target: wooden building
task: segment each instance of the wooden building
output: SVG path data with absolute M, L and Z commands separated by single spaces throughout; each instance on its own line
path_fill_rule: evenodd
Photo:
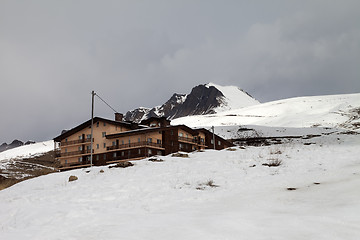
M 115 121 L 98 117 L 93 118 L 93 165 L 101 165 L 124 161 L 142 159 L 150 156 L 159 155 L 166 155 L 179 151 L 188 152 L 210 148 L 220 150 L 232 146 L 230 142 L 212 133 L 205 129 L 193 129 L 184 125 L 171 126 L 169 121 L 165 117 L 159 118 L 153 118 L 143 121 L 139 124 L 122 121 L 122 115 L 117 113 L 115 116 Z M 90 166 L 91 144 L 91 119 L 54 138 L 54 141 L 59 143 L 60 148 L 57 152 L 57 159 L 63 169 L 86 166 Z M 212 140 L 215 136 L 215 142 Z

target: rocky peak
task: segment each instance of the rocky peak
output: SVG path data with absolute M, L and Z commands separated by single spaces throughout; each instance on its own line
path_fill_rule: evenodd
M 127 112 L 124 117 L 126 121 L 133 121 L 138 122 L 153 117 L 166 117 L 170 119 L 173 119 L 186 116 L 194 115 L 213 114 L 223 107 L 231 108 L 233 104 L 229 104 L 236 95 L 235 103 L 239 98 L 241 102 L 246 102 L 245 105 L 249 104 L 258 102 L 245 92 L 239 88 L 230 86 L 228 88 L 213 84 L 202 84 L 193 88 L 189 94 L 173 94 L 171 98 L 165 103 L 163 105 L 152 108 L 139 108 Z M 219 90 L 219 88 L 224 90 L 226 93 L 230 93 L 230 98 L 224 95 L 222 91 Z

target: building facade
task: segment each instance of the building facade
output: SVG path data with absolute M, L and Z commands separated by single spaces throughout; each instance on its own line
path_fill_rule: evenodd
M 115 114 L 115 121 L 98 117 L 93 118 L 92 153 L 92 163 L 95 165 L 103 165 L 122 161 L 137 160 L 156 155 L 166 155 L 179 151 L 188 152 L 210 148 L 220 150 L 232 146 L 232 143 L 212 133 L 205 129 L 193 129 L 183 125 L 172 126 L 167 118 L 151 118 L 138 124 L 129 122 L 123 122 L 121 114 Z M 91 149 L 91 119 L 58 136 L 54 140 L 60 146 L 57 151 L 56 158 L 59 162 L 62 169 L 67 169 L 79 167 L 85 167 L 90 165 Z

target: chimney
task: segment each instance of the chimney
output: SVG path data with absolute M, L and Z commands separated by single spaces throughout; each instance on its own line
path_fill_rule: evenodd
M 115 121 L 122 122 L 123 120 L 123 114 L 121 113 L 115 113 Z

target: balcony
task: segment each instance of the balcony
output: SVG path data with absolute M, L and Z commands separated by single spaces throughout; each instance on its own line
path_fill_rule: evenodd
M 89 149 L 85 150 L 81 150 L 69 152 L 60 153 L 58 157 L 74 156 L 77 155 L 87 154 L 91 153 L 91 150 Z M 94 154 L 94 149 L 93 152 Z
M 73 145 L 86 143 L 90 143 L 91 141 L 91 139 L 87 139 L 89 138 L 85 139 L 81 139 L 64 142 L 61 142 L 61 146 L 64 147 L 64 146 Z
M 178 140 L 183 142 L 197 144 L 198 143 L 196 139 L 184 137 L 178 136 Z
M 158 143 L 155 143 L 143 141 L 144 142 L 139 142 L 126 144 L 116 145 L 107 147 L 107 150 L 117 150 L 133 148 L 144 147 L 148 147 L 148 146 L 152 147 L 159 148 L 163 149 L 162 144 Z

